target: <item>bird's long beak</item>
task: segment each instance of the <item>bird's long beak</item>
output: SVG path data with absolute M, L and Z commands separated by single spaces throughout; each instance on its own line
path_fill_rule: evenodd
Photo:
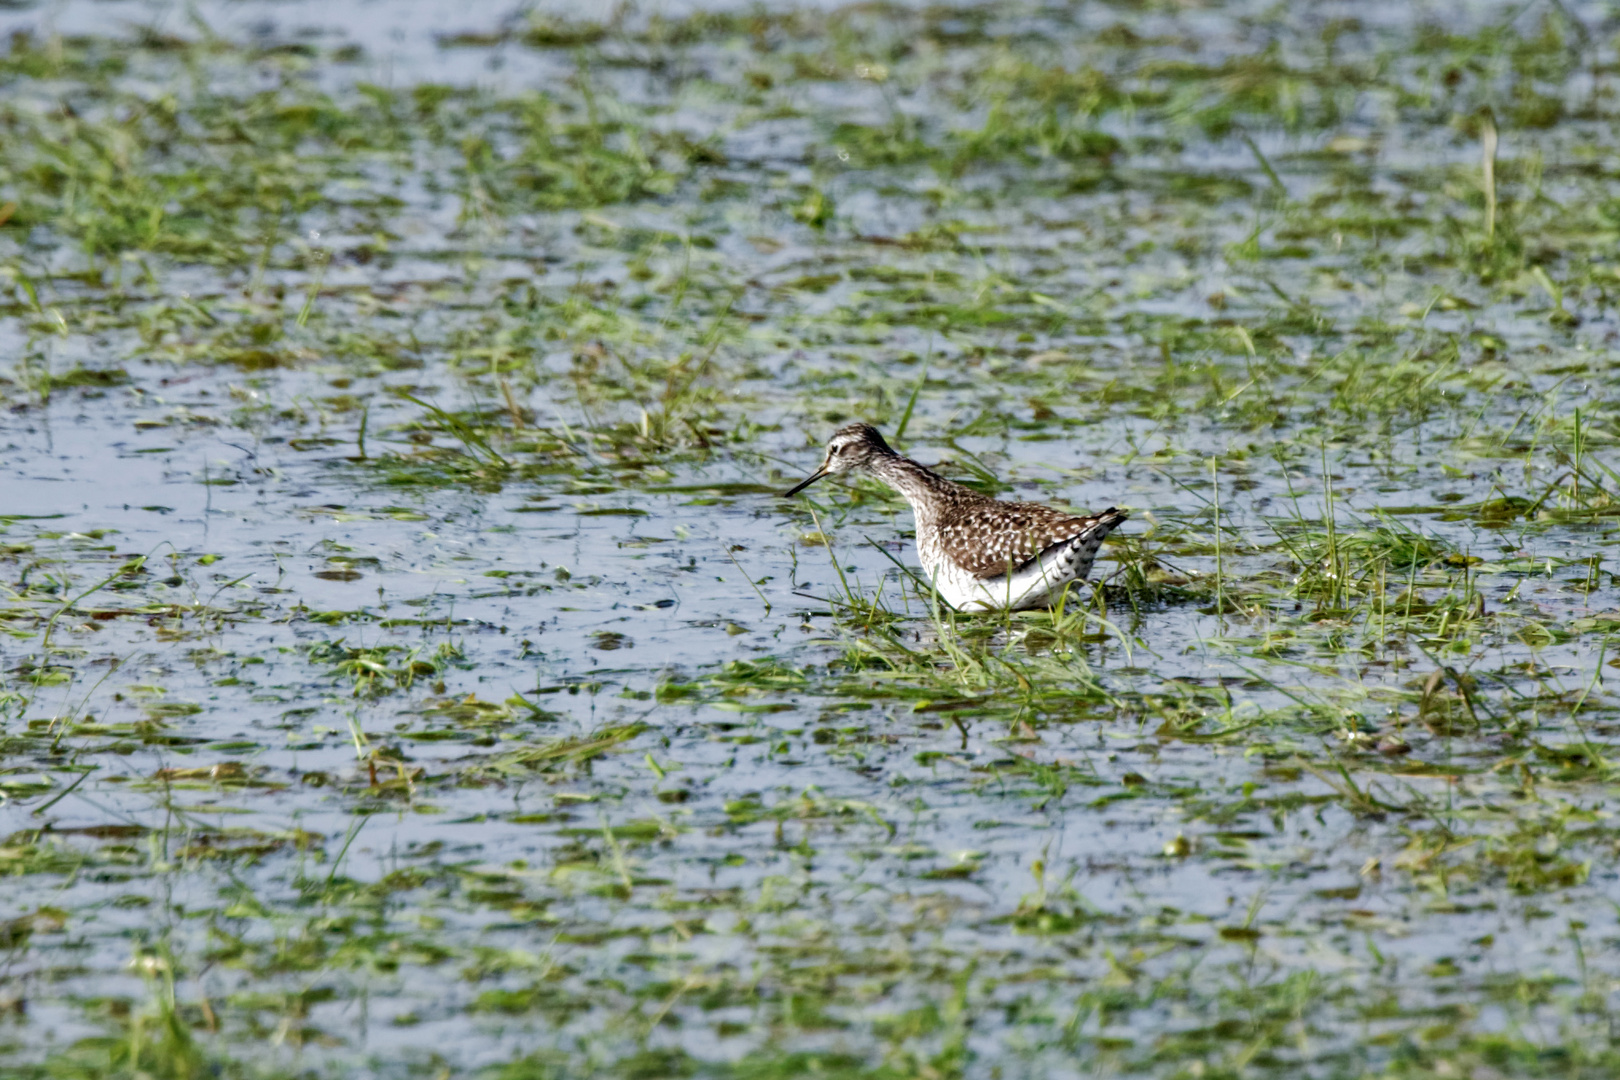
M 827 467 L 824 465 L 816 471 L 816 472 L 787 491 L 783 493 L 781 497 L 792 497 L 800 492 L 816 481 L 828 474 Z

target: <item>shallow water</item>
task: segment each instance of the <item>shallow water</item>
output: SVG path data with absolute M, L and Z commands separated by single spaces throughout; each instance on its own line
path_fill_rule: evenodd
M 1612 16 L 1600 7 L 1116 6 L 645 7 L 600 24 L 565 10 L 382 5 L 73 3 L 8 8 L 0 183 L 3 352 L 0 859 L 0 1061 L 16 1075 L 1463 1076 L 1613 1074 L 1615 702 L 1604 686 L 1620 604 L 1608 559 L 1615 501 Z M 919 459 L 1006 496 L 1134 512 L 1067 613 L 955 619 L 916 590 L 908 509 L 872 484 L 824 484 L 782 501 L 838 424 L 874 421 Z M 1493 225 L 1481 166 L 1484 108 L 1498 129 Z

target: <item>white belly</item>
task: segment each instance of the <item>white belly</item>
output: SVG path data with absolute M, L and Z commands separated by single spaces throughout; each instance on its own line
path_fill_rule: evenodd
M 918 553 L 927 574 L 941 597 L 959 611 L 1022 610 L 1054 606 L 1065 592 L 1087 575 L 1103 539 L 1112 527 L 1093 529 L 1066 544 L 1053 546 L 1036 559 L 1010 573 L 988 578 L 978 578 L 949 561 L 937 547 L 919 544 Z
M 980 579 L 946 564 L 929 567 L 936 590 L 952 607 L 963 611 L 1020 610 L 1053 606 L 1066 586 L 1081 579 L 1072 563 L 1056 560 L 1043 567 L 1033 564 L 1012 574 Z

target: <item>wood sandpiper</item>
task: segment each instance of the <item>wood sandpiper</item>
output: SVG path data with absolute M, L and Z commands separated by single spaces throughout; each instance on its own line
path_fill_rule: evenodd
M 1075 516 L 1043 505 L 995 500 L 949 480 L 892 450 L 874 427 L 859 422 L 840 429 L 830 439 L 822 465 L 815 473 L 783 494 L 789 498 L 824 476 L 857 470 L 877 478 L 906 498 L 914 511 L 917 552 L 926 573 L 940 596 L 958 610 L 1021 610 L 1053 606 L 1070 583 L 1085 579 L 1103 539 L 1128 517 L 1128 512 L 1112 507 L 1095 516 Z

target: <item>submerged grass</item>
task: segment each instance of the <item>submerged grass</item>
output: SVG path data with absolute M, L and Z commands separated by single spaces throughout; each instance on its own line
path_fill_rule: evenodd
M 276 29 L 16 33 L 0 53 L 0 334 L 7 335 L 7 505 L 0 508 L 0 1072 L 26 1077 L 599 1076 L 1605 1076 L 1614 1073 L 1613 801 L 1620 715 L 1605 682 L 1620 624 L 1611 521 L 1620 502 L 1613 364 L 1613 26 L 1562 5 L 1492 5 L 1441 23 L 1402 8 L 1325 21 L 1309 10 L 966 4 L 560 18 L 530 13 L 433 41 L 394 68 L 388 43 Z M 1134 510 L 1089 583 L 1050 613 L 953 613 L 913 571 L 905 505 L 874 483 L 812 489 L 807 506 L 770 501 L 849 418 L 876 422 L 911 454 L 990 494 Z

